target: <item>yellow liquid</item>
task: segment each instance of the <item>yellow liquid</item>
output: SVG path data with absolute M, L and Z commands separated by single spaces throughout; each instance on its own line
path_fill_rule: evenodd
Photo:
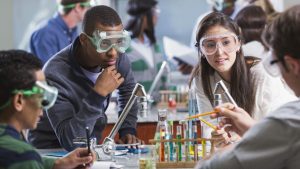
M 140 160 L 139 158 L 139 169 L 156 169 L 156 164 L 154 160 L 145 158 L 141 158 Z

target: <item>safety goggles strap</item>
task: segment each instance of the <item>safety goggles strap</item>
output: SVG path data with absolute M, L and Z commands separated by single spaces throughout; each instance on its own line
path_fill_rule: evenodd
M 59 5 L 59 8 L 62 9 L 71 9 L 75 7 L 77 3 L 71 3 L 73 4 L 63 5 Z M 79 3 L 81 5 L 79 6 L 87 7 L 91 7 L 91 4 L 88 0 L 87 2 L 83 2 Z

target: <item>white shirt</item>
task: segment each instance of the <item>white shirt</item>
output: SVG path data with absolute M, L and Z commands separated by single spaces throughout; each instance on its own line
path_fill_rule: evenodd
M 95 84 L 98 77 L 102 72 L 102 71 L 96 73 L 92 72 L 89 71 L 81 67 L 80 67 L 86 77 L 89 79 Z
M 136 38 L 131 40 L 131 47 L 139 53 L 141 55 L 138 57 L 142 57 L 151 69 L 152 68 L 154 67 L 153 53 L 152 48 L 153 48 L 150 43 L 150 40 L 144 34 L 144 43 L 143 43 Z M 135 57 L 133 56 L 132 56 L 131 57 Z M 132 59 L 134 58 L 130 58 Z
M 252 74 L 256 79 L 256 92 L 254 108 L 252 116 L 255 120 L 259 120 L 263 118 L 267 114 L 272 111 L 284 104 L 291 101 L 297 100 L 297 97 L 292 93 L 290 91 L 280 77 L 273 77 L 268 74 L 263 67 L 262 63 L 258 63 L 257 65 L 253 66 L 250 70 Z M 196 77 L 193 81 L 193 87 L 196 92 L 197 101 L 199 113 L 214 110 L 210 102 L 204 93 L 203 86 L 202 87 L 201 77 Z M 210 77 L 212 91 L 213 91 L 216 83 L 223 79 L 216 73 Z M 230 91 L 230 84 L 223 81 L 228 89 Z M 223 100 L 223 102 L 228 102 L 227 100 Z
M 299 133 L 300 129 L 300 102 L 298 99 L 297 101 L 291 102 L 284 105 L 275 111 L 269 114 L 269 115 L 247 131 L 240 142 L 232 149 L 222 152 L 216 153 L 213 157 L 206 161 L 200 161 L 196 169 L 297 169 L 300 165 L 300 145 L 299 143 L 300 137 Z
M 154 63 L 152 51 L 152 46 L 149 44 L 140 42 L 138 39 L 133 39 L 131 42 L 131 47 L 138 51 L 141 55 L 139 56 L 141 57 L 148 63 L 149 67 L 153 68 L 154 67 Z
M 258 41 L 252 41 L 247 43 L 243 45 L 242 46 L 243 51 L 244 55 L 245 56 L 252 56 L 257 57 L 262 59 L 266 57 L 268 52 L 267 52 L 262 44 Z

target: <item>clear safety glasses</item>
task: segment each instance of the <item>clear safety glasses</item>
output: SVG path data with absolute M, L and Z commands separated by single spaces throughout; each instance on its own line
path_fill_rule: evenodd
M 58 92 L 57 88 L 50 86 L 44 81 L 36 81 L 35 85 L 29 90 L 14 90 L 13 92 L 14 94 L 19 93 L 21 93 L 26 96 L 30 96 L 38 94 L 41 94 L 42 96 L 42 100 L 40 104 L 43 109 L 46 110 L 52 107 L 54 104 L 57 98 Z
M 276 59 L 273 56 L 271 51 L 269 51 L 267 56 L 264 58 L 262 62 L 264 67 L 268 74 L 269 74 L 274 77 L 281 76 L 281 73 L 280 68 L 278 64 L 281 61 Z
M 235 34 L 229 33 L 227 34 L 215 35 L 211 35 L 205 36 L 200 39 L 200 43 L 199 45 L 202 53 L 206 55 L 212 55 L 216 53 L 219 47 L 220 48 L 225 52 L 228 53 L 230 53 L 238 50 L 240 46 L 240 43 L 237 36 Z
M 130 33 L 124 30 L 122 31 L 102 31 L 96 30 L 93 34 L 93 36 L 91 37 L 87 35 L 86 36 L 90 39 L 92 43 L 95 47 L 98 53 L 103 53 L 108 51 L 112 48 L 115 48 L 118 52 L 123 53 L 127 50 L 130 45 L 130 41 L 131 39 L 129 34 Z

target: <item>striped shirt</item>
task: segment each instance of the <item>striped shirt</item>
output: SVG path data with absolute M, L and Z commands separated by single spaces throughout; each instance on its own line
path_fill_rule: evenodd
M 131 64 L 131 69 L 135 79 L 138 83 L 142 84 L 147 92 L 148 92 L 151 86 L 153 81 L 159 70 L 164 59 L 163 55 L 160 50 L 160 47 L 156 44 L 150 45 L 145 45 L 140 42 L 136 39 L 133 39 L 130 47 L 126 52 L 128 57 L 129 57 Z M 157 100 L 159 97 L 159 90 L 166 89 L 166 72 L 165 70 L 163 75 L 159 81 L 155 90 L 154 91 L 154 100 L 158 101 Z
M 55 159 L 41 157 L 35 149 L 29 144 L 22 140 L 21 134 L 15 129 L 12 127 L 6 124 L 0 124 L 0 169 L 16 169 L 20 168 L 25 169 L 40 169 L 53 168 L 54 163 Z

